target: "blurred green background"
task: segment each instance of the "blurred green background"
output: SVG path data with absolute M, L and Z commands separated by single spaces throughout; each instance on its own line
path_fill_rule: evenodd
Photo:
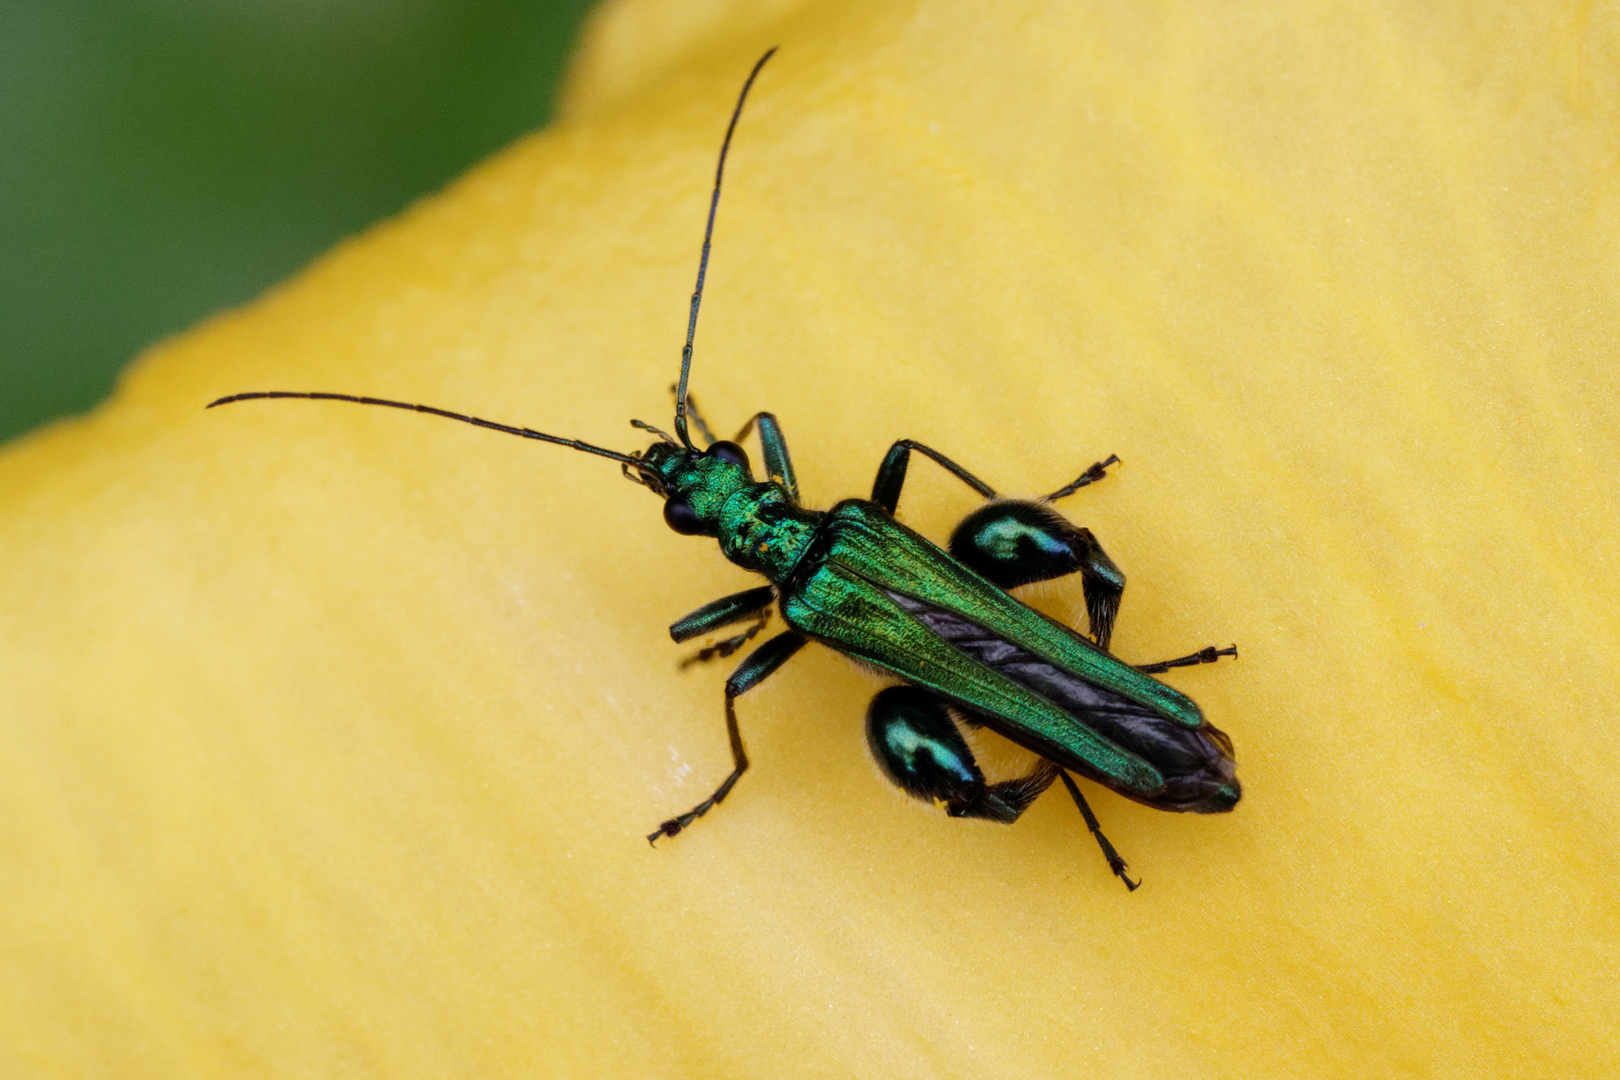
M 0 0 L 0 440 L 93 405 L 109 393 L 119 369 L 147 344 L 254 296 L 341 239 L 407 205 L 548 118 L 566 57 L 590 0 Z

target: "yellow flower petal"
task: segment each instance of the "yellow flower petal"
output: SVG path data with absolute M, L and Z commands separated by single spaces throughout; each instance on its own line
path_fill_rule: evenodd
M 1450 9 L 1308 1 L 1294 5 L 781 4 L 775 26 L 669 25 L 671 4 L 617 4 L 581 60 L 569 119 L 252 305 L 152 351 L 105 410 L 13 445 L 0 461 L 0 854 L 0 1070 L 11 1076 L 1602 1076 L 1617 1069 L 1616 588 L 1617 65 L 1613 11 L 1494 3 Z M 1126 466 L 1066 504 L 1130 575 L 1114 647 L 1140 661 L 1236 640 L 1241 660 L 1172 675 L 1235 740 L 1246 798 L 1226 817 L 1165 815 L 1096 791 L 1097 814 L 1146 885 L 1119 889 L 1065 799 L 1049 794 L 1014 828 L 951 820 L 887 787 L 867 757 L 860 723 L 873 681 L 825 649 L 808 650 L 741 704 L 753 768 L 721 809 L 656 851 L 642 837 L 728 771 L 718 670 L 679 671 L 666 623 L 751 579 L 661 523 L 656 502 L 603 461 L 418 416 L 306 402 L 200 406 L 233 390 L 304 388 L 404 397 L 629 449 L 643 444 L 627 417 L 665 422 L 714 156 L 739 81 L 763 45 L 778 41 L 731 159 L 693 382 L 705 411 L 726 428 L 763 406 L 778 411 L 813 503 L 864 493 L 893 438 L 926 440 L 1013 492 L 1045 491 L 1112 451 Z M 901 506 L 906 521 L 938 537 L 973 503 L 968 492 L 919 463 Z M 1079 610 L 1077 584 L 1042 594 L 1054 614 Z

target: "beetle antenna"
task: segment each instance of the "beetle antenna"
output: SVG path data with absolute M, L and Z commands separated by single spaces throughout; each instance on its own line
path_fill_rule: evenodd
M 517 436 L 565 446 L 583 452 L 615 460 L 645 475 L 652 470 L 638 458 L 581 441 L 547 434 L 525 427 L 517 427 L 430 406 L 386 399 L 327 392 L 266 391 L 238 393 L 219 398 L 204 408 L 209 408 L 247 400 L 270 399 L 298 399 L 339 401 L 412 411 L 441 417 Z
M 687 421 L 687 387 L 696 328 L 724 169 L 731 140 L 750 90 L 761 69 L 778 49 L 774 46 L 763 54 L 753 67 L 742 88 L 732 115 L 720 150 L 694 293 L 692 297 L 687 335 L 682 354 L 682 363 L 676 396 L 675 429 L 681 443 L 689 450 L 696 450 L 688 434 Z

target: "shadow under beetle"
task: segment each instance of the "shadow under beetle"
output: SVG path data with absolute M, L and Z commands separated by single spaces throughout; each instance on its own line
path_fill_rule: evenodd
M 1173 660 L 1132 667 L 1107 651 L 1125 580 L 1089 530 L 1072 525 L 1049 505 L 1106 476 L 1116 457 L 1093 464 L 1069 484 L 1036 501 L 999 499 L 990 486 L 938 451 L 912 440 L 896 441 L 880 465 L 870 499 L 846 499 L 825 512 L 802 507 L 785 437 L 773 413 L 758 412 L 732 440 L 716 440 L 687 394 L 693 343 L 727 153 L 749 91 L 774 48 L 758 60 L 742 88 L 721 146 L 675 398 L 674 437 L 638 420 L 633 425 L 658 437 L 645 451 L 626 453 L 424 405 L 338 393 L 273 391 L 233 394 L 207 406 L 268 397 L 334 400 L 424 412 L 617 460 L 626 476 L 664 498 L 664 520 L 677 533 L 714 537 L 729 560 L 771 582 L 703 606 L 669 627 L 676 643 L 748 622 L 747 629 L 698 652 L 689 662 L 730 656 L 760 632 L 777 605 L 788 628 L 753 650 L 725 683 L 725 714 L 734 770 L 706 800 L 659 825 L 647 840 L 675 836 L 727 797 L 748 766 L 734 703 L 813 640 L 904 680 L 876 694 L 865 721 L 870 748 L 885 774 L 909 795 L 942 805 L 948 814 L 1011 823 L 1057 779 L 1066 787 L 1113 871 L 1131 889 L 1137 888 L 1069 773 L 1077 773 L 1140 803 L 1166 811 L 1228 812 L 1240 799 L 1231 741 L 1204 718 L 1193 700 L 1149 676 L 1237 653 L 1212 646 Z M 894 519 L 912 452 L 928 457 L 989 501 L 957 526 L 945 551 Z M 1081 576 L 1091 640 L 1024 604 L 1007 590 L 1076 573 Z M 961 726 L 989 728 L 1041 758 L 1029 775 L 997 783 L 986 780 L 962 732 Z M 753 430 L 759 435 L 766 479 L 756 482 L 740 442 Z M 706 444 L 700 450 L 689 435 L 689 416 Z

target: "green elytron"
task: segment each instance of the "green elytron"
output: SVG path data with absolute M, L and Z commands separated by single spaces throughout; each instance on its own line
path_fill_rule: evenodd
M 663 497 L 665 521 L 678 533 L 715 537 L 728 559 L 771 583 L 720 599 L 671 625 L 677 643 L 747 622 L 746 629 L 697 653 L 699 661 L 731 655 L 757 635 L 777 606 L 788 628 L 752 651 L 725 683 L 725 714 L 735 769 L 708 799 L 658 826 L 647 840 L 673 837 L 725 799 L 748 766 L 734 703 L 813 640 L 895 676 L 899 683 L 876 694 L 867 716 L 868 743 L 884 772 L 907 793 L 940 804 L 949 814 L 1011 823 L 1054 781 L 1062 779 L 1117 877 L 1136 888 L 1070 774 L 1076 772 L 1138 802 L 1168 811 L 1228 812 L 1241 798 L 1230 742 L 1186 696 L 1149 676 L 1169 668 L 1211 662 L 1236 650 L 1211 648 L 1157 664 L 1130 666 L 1106 651 L 1125 580 L 1090 532 L 1059 516 L 1049 504 L 1103 478 L 1116 457 L 1092 465 L 1071 483 L 1037 501 L 1001 500 L 988 485 L 937 451 L 908 439 L 895 442 L 879 469 L 870 499 L 848 499 L 823 512 L 802 507 L 787 444 L 774 414 L 759 412 L 733 440 L 715 440 L 686 393 L 695 330 L 727 151 L 749 91 L 773 49 L 758 60 L 743 87 L 721 148 L 676 394 L 675 435 L 632 421 L 659 439 L 640 453 L 627 453 L 423 405 L 344 394 L 276 391 L 233 394 L 208 406 L 261 398 L 337 400 L 424 412 L 617 460 L 627 476 Z M 929 457 L 990 501 L 961 523 L 945 551 L 895 520 L 894 515 L 913 451 Z M 1074 573 L 1080 574 L 1089 616 L 1090 639 L 1019 602 L 1008 589 Z M 960 728 L 986 726 L 1040 757 L 1027 776 L 993 783 L 985 779 Z M 765 478 L 756 482 L 740 441 L 758 428 Z M 700 450 L 689 437 L 689 415 L 706 442 Z

